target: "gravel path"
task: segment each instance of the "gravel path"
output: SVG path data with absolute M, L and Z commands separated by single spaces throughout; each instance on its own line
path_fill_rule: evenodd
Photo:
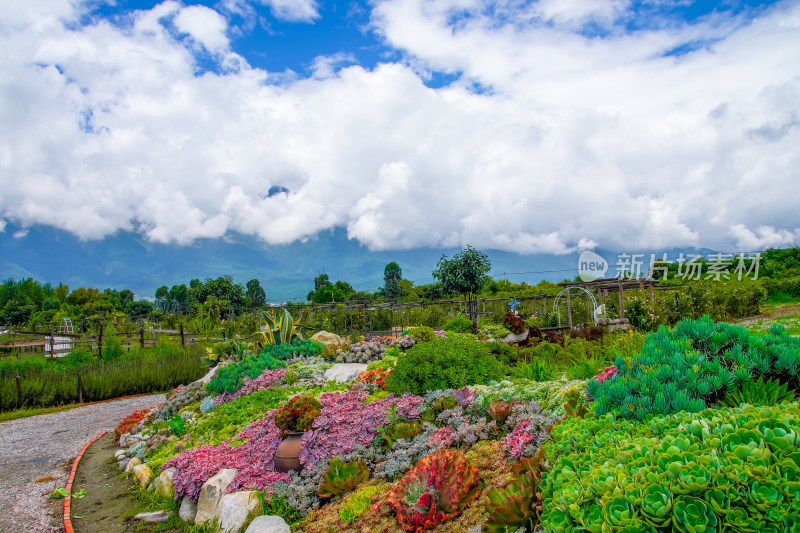
M 62 523 L 61 500 L 51 500 L 47 497 L 55 488 L 66 484 L 71 462 L 85 444 L 103 430 L 113 431 L 117 424 L 133 411 L 159 404 L 165 400 L 165 395 L 149 395 L 102 403 L 51 414 L 37 416 L 0 423 L 0 533 L 46 533 L 63 530 Z M 40 478 L 51 478 L 37 483 Z

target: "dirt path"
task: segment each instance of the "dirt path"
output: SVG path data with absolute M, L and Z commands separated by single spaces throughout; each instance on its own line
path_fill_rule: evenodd
M 75 533 L 132 533 L 138 531 L 141 525 L 131 520 L 124 520 L 120 517 L 133 509 L 135 504 L 129 495 L 130 481 L 120 476 L 112 457 L 117 448 L 112 434 L 106 434 L 89 446 L 79 463 L 73 483 L 73 493 L 83 488 L 86 492 L 85 497 L 80 499 L 73 498 L 71 504 L 72 522 Z
M 51 500 L 47 497 L 57 487 L 65 485 L 71 462 L 85 444 L 103 430 L 111 431 L 126 416 L 136 410 L 162 403 L 165 395 L 149 395 L 91 405 L 62 412 L 26 418 L 0 423 L 0 533 L 46 533 L 63 530 L 61 523 L 62 519 L 61 500 Z
M 800 313 L 800 304 L 792 304 L 794 305 L 789 305 L 772 308 L 768 312 L 757 315 L 757 316 L 739 320 L 735 323 L 745 326 L 750 325 L 761 321 L 779 318 L 785 316 Z

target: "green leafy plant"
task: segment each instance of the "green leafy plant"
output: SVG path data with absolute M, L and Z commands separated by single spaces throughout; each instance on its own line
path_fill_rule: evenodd
M 168 423 L 170 430 L 173 434 L 179 437 L 183 436 L 184 433 L 185 423 L 183 419 L 180 415 L 175 415 Z
M 474 322 L 461 314 L 457 314 L 449 321 L 442 326 L 442 329 L 449 332 L 462 333 L 474 333 Z
M 735 407 L 744 404 L 748 404 L 758 406 L 771 406 L 790 401 L 795 398 L 795 391 L 788 390 L 788 385 L 775 380 L 764 381 L 763 375 L 756 381 L 749 381 L 744 383 L 741 389 L 730 392 L 720 401 L 720 404 L 731 407 Z
M 425 326 L 420 326 L 409 330 L 407 334 L 411 337 L 418 342 L 429 342 L 433 340 L 435 336 L 434 331 L 431 327 Z
M 530 361 L 530 363 L 520 362 L 513 370 L 513 375 L 518 378 L 539 382 L 544 381 L 549 381 L 554 380 L 558 372 L 557 368 L 552 365 L 543 359 L 538 358 Z
M 387 495 L 386 502 L 395 510 L 398 523 L 405 531 L 418 532 L 430 529 L 445 521 L 458 516 L 464 507 L 478 496 L 480 491 L 477 485 L 478 475 L 477 468 L 469 465 L 464 455 L 448 449 L 442 449 L 424 458 L 399 481 Z
M 405 392 L 421 394 L 428 390 L 459 389 L 467 385 L 478 384 L 500 379 L 504 375 L 503 367 L 481 342 L 463 338 L 437 338 L 430 342 L 417 344 L 406 352 L 397 362 L 392 372 L 386 379 L 386 391 L 398 394 Z
M 318 495 L 324 498 L 328 498 L 349 492 L 369 478 L 369 472 L 366 464 L 360 461 L 342 462 L 339 457 L 334 457 L 331 461 L 329 466 L 323 475 L 321 485 L 318 490 Z
M 306 396 L 295 396 L 287 403 L 279 408 L 278 412 L 275 417 L 275 425 L 280 429 L 283 436 L 290 432 L 303 432 L 308 431 L 311 427 L 315 418 L 319 415 L 321 409 L 321 405 L 319 401 L 312 397 Z

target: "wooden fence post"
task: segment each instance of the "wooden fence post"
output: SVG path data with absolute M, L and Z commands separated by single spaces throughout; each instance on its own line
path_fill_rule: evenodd
M 52 360 L 54 357 L 54 328 L 52 324 L 50 324 L 50 334 L 51 338 L 50 347 L 50 356 Z
M 20 410 L 22 407 L 22 402 L 23 398 L 22 395 L 21 380 L 21 376 L 17 372 L 15 379 L 16 379 L 17 397 L 17 406 Z
M 82 380 L 82 376 L 80 371 L 78 371 L 77 374 L 77 381 L 78 397 L 78 401 L 79 403 L 83 403 L 83 399 Z
M 99 358 L 102 359 L 102 354 L 103 332 L 103 323 L 101 322 L 99 330 L 98 339 L 98 346 Z
M 619 314 L 620 318 L 625 318 L 624 301 L 624 297 L 623 293 L 624 291 L 622 282 L 621 277 L 618 282 L 618 294 L 619 310 Z
M 143 349 L 145 345 L 144 334 L 144 327 L 142 326 L 141 325 L 139 334 L 140 338 L 140 348 L 142 348 Z
M 184 347 L 185 347 L 185 341 L 184 328 L 183 324 L 180 324 L 180 328 L 181 346 Z

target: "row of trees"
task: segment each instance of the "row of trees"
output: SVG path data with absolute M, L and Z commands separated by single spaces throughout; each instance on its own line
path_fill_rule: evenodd
M 251 279 L 245 286 L 235 283 L 230 276 L 221 276 L 215 279 L 208 278 L 204 281 L 195 278 L 189 282 L 189 286 L 183 284 L 170 287 L 162 286 L 155 292 L 155 309 L 161 311 L 172 313 L 186 314 L 200 304 L 205 304 L 212 297 L 224 308 L 236 310 L 261 307 L 266 304 L 266 294 L 258 279 Z

